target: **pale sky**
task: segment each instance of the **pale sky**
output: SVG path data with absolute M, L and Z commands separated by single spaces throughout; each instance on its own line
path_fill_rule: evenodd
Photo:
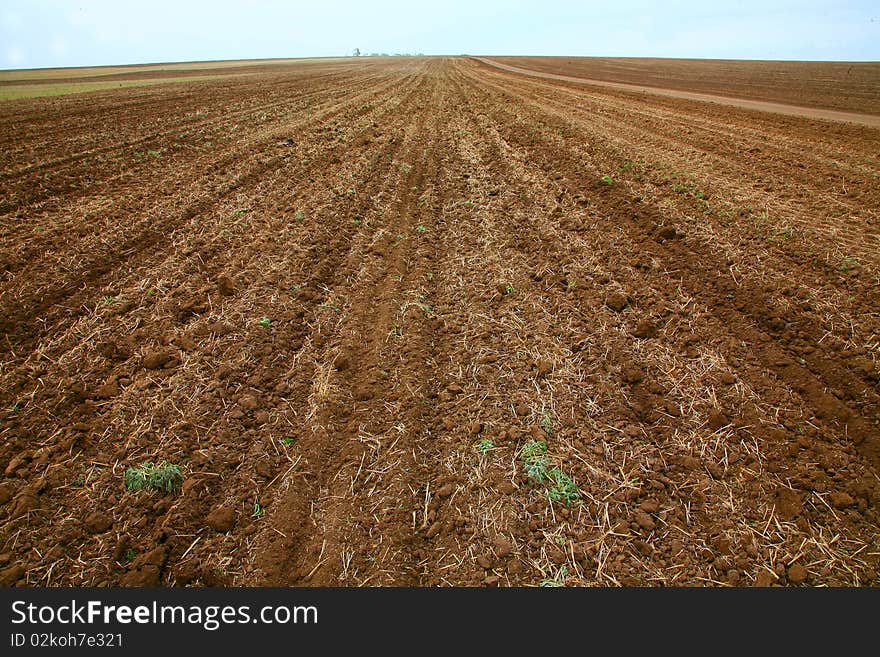
M 729 0 L 721 4 L 708 0 L 588 0 L 576 1 L 460 0 L 421 2 L 415 0 L 301 1 L 153 0 L 1 0 L 0 5 L 0 68 L 23 68 L 256 58 L 344 56 L 359 48 L 361 52 L 445 54 L 607 56 L 880 61 L 880 0 Z

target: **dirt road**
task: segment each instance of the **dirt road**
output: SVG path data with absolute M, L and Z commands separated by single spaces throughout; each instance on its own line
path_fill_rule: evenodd
M 876 115 L 810 107 L 805 107 L 759 100 L 685 91 L 681 90 L 586 78 L 533 70 L 496 61 L 488 58 L 474 57 L 477 61 L 503 70 L 533 77 L 603 87 L 632 93 L 647 93 L 688 100 L 713 103 L 739 108 L 805 118 L 852 123 L 876 128 L 880 127 L 880 115 Z

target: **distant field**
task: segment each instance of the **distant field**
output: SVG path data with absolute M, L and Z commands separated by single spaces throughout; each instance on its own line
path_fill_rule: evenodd
M 151 78 L 132 80 L 74 82 L 69 81 L 46 84 L 0 85 L 0 101 L 63 95 L 95 91 L 159 84 L 189 82 L 200 80 L 237 77 L 235 74 L 219 74 L 217 75 L 204 75 L 177 77 Z
M 93 67 L 58 68 L 8 70 L 0 71 L 0 84 L 7 84 L 12 82 L 46 80 L 66 80 L 124 74 L 171 71 L 202 71 L 229 68 L 252 67 L 267 67 L 292 64 L 327 63 L 338 60 L 343 62 L 345 58 L 310 58 L 306 59 L 235 60 L 231 61 L 189 62 Z
M 805 62 L 627 58 L 557 57 L 488 57 L 495 61 L 542 72 L 602 80 L 770 101 L 812 107 L 880 114 L 880 62 Z
M 53 96 L 164 83 L 176 83 L 271 72 L 293 65 L 297 66 L 313 64 L 330 65 L 347 61 L 343 58 L 307 59 L 245 60 L 238 61 L 170 63 L 142 65 L 0 71 L 0 101 Z M 190 74 L 182 77 L 182 71 Z M 234 73 L 225 71 L 235 69 Z

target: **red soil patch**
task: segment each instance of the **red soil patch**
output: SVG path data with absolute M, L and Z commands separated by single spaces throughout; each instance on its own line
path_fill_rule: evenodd
M 286 67 L 245 79 L 6 103 L 0 107 L 2 271 L 0 577 L 4 585 L 770 585 L 877 584 L 880 439 L 877 130 L 513 75 L 467 59 L 403 59 Z M 126 468 L 165 461 L 181 466 L 183 485 L 173 492 L 127 490 Z

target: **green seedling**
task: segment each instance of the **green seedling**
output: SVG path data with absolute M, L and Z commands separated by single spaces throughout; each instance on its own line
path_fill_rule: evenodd
M 548 436 L 553 436 L 554 419 L 550 413 L 545 412 L 542 417 L 540 424 L 541 427 Z
M 490 439 L 486 438 L 481 440 L 476 444 L 475 449 L 483 455 L 485 455 L 495 447 L 494 442 Z
M 568 506 L 580 499 L 579 490 L 572 478 L 565 474 L 559 468 L 553 468 L 548 472 L 548 477 L 554 484 L 548 491 L 548 496 L 551 501 L 563 502 Z
M 621 170 L 626 171 L 630 171 L 633 167 L 633 163 L 629 161 L 625 161 L 621 166 Z
M 564 587 L 567 578 L 569 574 L 568 568 L 564 565 L 559 568 L 559 569 L 554 577 L 542 580 L 540 586 L 543 587 Z
M 285 445 L 288 446 L 293 445 L 296 441 L 296 437 L 284 437 L 281 442 Z
M 426 273 L 426 275 L 427 281 L 433 281 L 434 279 L 434 274 L 431 272 Z
M 145 489 L 152 489 L 171 494 L 180 488 L 184 478 L 180 467 L 166 462 L 155 464 L 151 462 L 147 462 L 139 467 L 129 467 L 124 474 L 125 487 L 130 491 L 139 491 Z
M 259 518 L 263 516 L 266 510 L 258 503 L 260 502 L 255 502 L 253 509 L 252 517 Z
M 851 257 L 844 257 L 839 269 L 843 272 L 846 272 L 859 266 L 859 264 L 857 260 Z
M 303 211 L 297 211 L 294 216 L 294 219 L 299 222 L 302 222 L 304 219 L 304 215 Z
M 547 446 L 544 441 L 531 440 L 526 442 L 521 451 L 520 457 L 525 474 L 531 479 L 538 483 L 543 483 L 547 477 L 547 466 L 549 461 L 546 456 Z
M 517 290 L 510 284 L 506 284 L 504 288 L 504 294 L 506 295 L 510 295 L 515 294 Z
M 423 225 L 420 225 L 416 226 L 415 230 L 420 233 L 423 233 L 427 231 L 427 228 Z
M 612 177 L 608 174 L 604 175 L 600 178 L 601 182 L 608 186 L 610 186 L 614 185 L 614 181 Z
M 260 326 L 264 328 L 268 328 L 269 327 L 271 323 L 271 319 L 267 317 L 263 316 L 258 322 Z

